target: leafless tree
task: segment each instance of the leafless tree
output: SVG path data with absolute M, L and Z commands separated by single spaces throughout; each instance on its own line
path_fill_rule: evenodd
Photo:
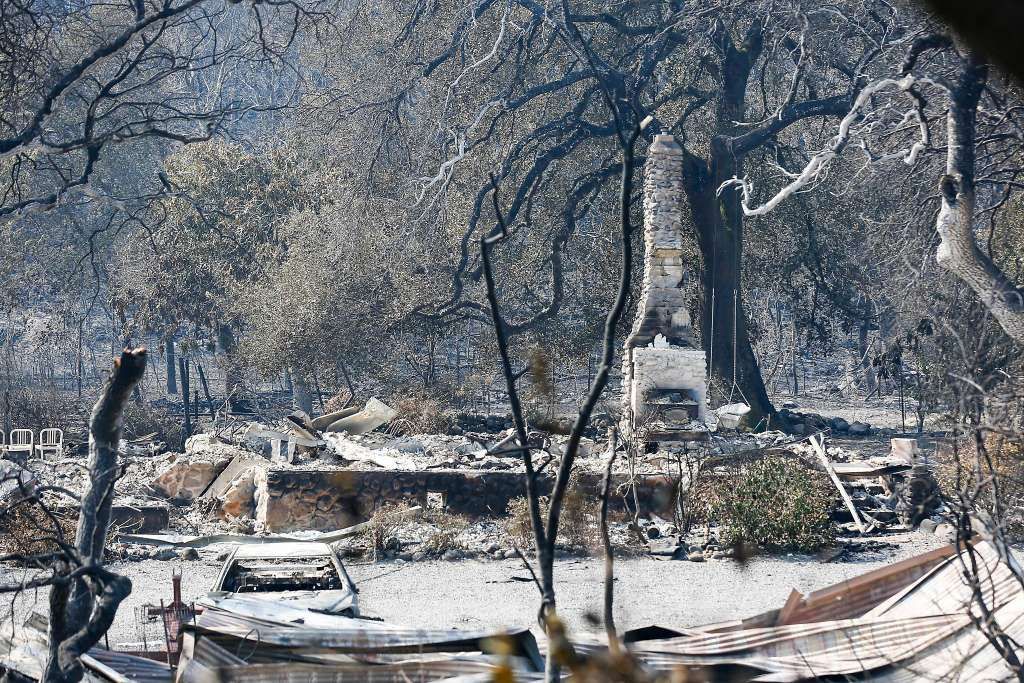
M 527 302 L 509 322 L 510 329 L 537 329 L 557 317 L 567 297 L 565 255 L 585 219 L 604 220 L 588 201 L 616 177 L 615 125 L 602 104 L 601 81 L 607 82 L 616 103 L 636 97 L 655 118 L 654 127 L 679 137 L 686 153 L 685 178 L 693 227 L 691 238 L 701 253 L 702 333 L 711 362 L 727 393 L 740 392 L 759 417 L 775 414 L 763 385 L 747 325 L 743 297 L 744 216 L 735 193 L 718 193 L 721 182 L 743 173 L 745 159 L 802 144 L 796 139 L 814 135 L 812 123 L 842 116 L 869 79 L 866 74 L 884 67 L 907 19 L 885 3 L 867 3 L 854 9 L 844 4 L 714 2 L 694 4 L 674 3 L 606 6 L 596 3 L 576 3 L 554 8 L 526 0 L 475 3 L 459 11 L 451 24 L 428 25 L 440 8 L 423 3 L 399 15 L 396 45 L 417 69 L 380 103 L 354 101 L 349 111 L 373 107 L 401 127 L 403 106 L 426 90 L 442 104 L 432 108 L 439 129 L 453 132 L 437 149 L 437 174 L 423 179 L 423 202 L 443 203 L 456 186 L 475 192 L 447 300 L 427 310 L 438 316 L 478 316 L 486 307 L 471 291 L 482 267 L 470 248 L 482 223 L 490 220 L 487 182 L 470 189 L 477 158 L 493 158 L 495 146 L 503 150 L 498 173 L 502 186 L 515 188 L 505 214 L 509 224 L 519 223 L 545 242 L 545 252 L 523 293 Z M 564 39 L 575 25 L 592 50 L 592 63 Z M 550 104 L 572 102 L 570 109 Z
M 942 31 L 919 34 L 907 49 L 899 74 L 880 79 L 865 86 L 841 121 L 835 136 L 824 149 L 814 154 L 803 168 L 790 173 L 790 182 L 772 196 L 754 205 L 749 182 L 734 179 L 723 182 L 722 189 L 737 183 L 741 188 L 743 211 L 750 215 L 763 215 L 816 181 L 834 160 L 858 138 L 870 165 L 898 159 L 912 166 L 922 158 L 944 151 L 933 141 L 935 123 L 929 115 L 930 97 L 939 99 L 943 107 L 945 168 L 938 182 L 937 210 L 934 227 L 940 240 L 935 259 L 970 287 L 1010 337 L 1024 344 L 1024 292 L 998 265 L 999 256 L 983 249 L 975 235 L 984 216 L 996 222 L 998 213 L 1020 186 L 1020 156 L 1024 139 L 1012 99 L 1014 88 L 1003 79 L 990 83 L 988 61 L 977 51 Z M 868 145 L 894 135 L 904 146 L 875 157 Z M 902 112 L 892 102 L 873 108 L 873 103 L 887 92 L 904 93 L 908 104 Z M 917 136 L 907 139 L 906 130 L 917 131 Z M 930 53 L 940 53 L 936 59 L 923 59 Z M 901 114 L 897 120 L 887 119 L 895 113 Z
M 288 75 L 294 84 L 294 69 L 280 68 L 278 93 L 267 99 L 239 91 L 239 81 L 275 63 L 282 66 L 304 20 L 323 13 L 324 3 L 285 0 L 257 3 L 231 3 L 220 0 L 127 0 L 101 3 L 12 0 L 0 13 L 0 89 L 5 104 L 0 123 L 0 157 L 5 177 L 0 206 L 0 218 L 16 218 L 32 211 L 51 209 L 77 192 L 80 199 L 104 198 L 125 209 L 127 202 L 167 190 L 159 184 L 101 173 L 104 160 L 124 163 L 127 149 L 157 151 L 163 145 L 183 144 L 207 139 L 258 111 L 273 111 L 289 104 Z
M 541 515 L 538 477 L 541 473 L 534 469 L 526 422 L 520 401 L 517 380 L 522 375 L 513 368 L 509 352 L 509 336 L 514 332 L 502 316 L 492 260 L 493 247 L 512 236 L 498 199 L 498 180 L 492 175 L 492 199 L 497 225 L 494 231 L 480 238 L 481 255 L 488 299 L 518 442 L 525 463 L 527 496 L 538 560 L 542 598 L 540 621 L 547 631 L 557 622 L 554 577 L 555 546 L 563 504 L 582 436 L 604 391 L 614 364 L 619 328 L 631 287 L 633 264 L 633 223 L 631 207 L 634 192 L 633 181 L 636 160 L 635 147 L 645 127 L 651 123 L 651 116 L 644 116 L 636 98 L 624 101 L 616 99 L 617 94 L 608 81 L 600 80 L 603 99 L 614 121 L 621 152 L 620 170 L 619 213 L 621 260 L 618 290 L 606 317 L 601 343 L 600 363 L 595 377 L 570 431 L 569 438 L 557 468 L 546 520 Z M 566 37 L 592 67 L 596 67 L 596 57 L 588 41 L 575 25 L 569 24 Z M 547 668 L 548 680 L 558 680 L 558 666 L 550 651 Z M 614 625 L 608 622 L 609 633 L 614 633 Z M 611 597 L 608 592 L 607 603 L 610 611 Z

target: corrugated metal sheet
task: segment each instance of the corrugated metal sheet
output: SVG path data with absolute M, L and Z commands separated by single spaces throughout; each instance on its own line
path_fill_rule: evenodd
M 217 670 L 216 674 L 222 683 L 342 683 L 366 681 L 378 683 L 414 683 L 443 680 L 458 677 L 480 675 L 492 678 L 496 668 L 493 664 L 477 659 L 458 659 L 444 660 L 425 659 L 378 665 L 353 662 L 320 665 L 288 663 L 225 667 Z
M 92 648 L 87 656 L 83 658 L 83 664 L 97 674 L 114 681 L 129 681 L 133 683 L 169 683 L 172 679 L 172 671 L 167 664 L 125 653 L 97 648 Z M 120 678 L 114 676 L 109 672 L 115 672 Z
M 964 615 L 942 615 L 899 620 L 849 620 L 757 629 L 641 643 L 633 651 L 650 668 L 669 670 L 680 665 L 741 665 L 778 675 L 782 680 L 849 675 L 889 665 L 948 637 L 970 623 Z
M 316 627 L 276 621 L 263 617 L 250 616 L 218 607 L 208 607 L 194 622 L 185 628 L 215 636 L 227 637 L 258 643 L 260 647 L 276 647 L 308 651 L 361 652 L 450 651 L 479 650 L 485 641 L 496 638 L 508 638 L 524 646 L 535 646 L 534 638 L 528 629 L 522 628 L 501 633 L 490 630 L 461 631 L 452 629 L 431 629 L 405 628 L 379 622 L 333 615 L 319 615 L 304 611 L 310 619 L 320 619 Z M 264 614 L 271 609 L 281 613 L 282 605 L 270 605 L 254 599 Z M 218 604 L 237 605 L 240 599 Z
M 800 597 L 799 600 L 782 608 L 777 618 L 777 625 L 808 623 L 818 621 L 848 619 L 863 615 L 931 571 L 955 553 L 952 546 L 946 546 L 891 565 Z
M 950 559 L 861 618 L 711 633 L 638 643 L 632 649 L 649 668 L 668 670 L 683 665 L 717 668 L 738 665 L 762 671 L 754 680 L 779 681 L 832 676 L 869 675 L 871 679 L 895 682 L 1004 680 L 1013 673 L 971 619 L 977 613 L 970 587 L 965 583 L 963 569 L 969 564 L 965 552 Z M 975 558 L 983 592 L 1000 626 L 1017 642 L 1024 642 L 1024 590 L 1012 571 L 989 543 L 976 545 Z
M 369 620 L 318 614 L 303 610 L 285 609 L 279 604 L 269 605 L 263 601 L 234 597 L 206 608 L 193 624 L 185 625 L 186 647 L 189 658 L 208 668 L 231 666 L 233 657 L 248 663 L 274 664 L 287 661 L 320 664 L 332 658 L 331 664 L 349 654 L 353 660 L 381 662 L 388 664 L 411 654 L 472 652 L 477 653 L 494 653 L 501 649 L 500 640 L 511 646 L 512 656 L 525 662 L 528 669 L 539 670 L 543 663 L 535 639 L 529 629 L 518 629 L 503 633 L 486 630 L 460 631 L 452 629 L 426 629 L 406 628 Z M 293 621 L 281 621 L 270 618 L 270 612 Z M 207 650 L 211 643 L 217 647 Z

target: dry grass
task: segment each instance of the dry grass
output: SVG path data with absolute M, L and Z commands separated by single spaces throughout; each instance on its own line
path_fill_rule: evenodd
M 414 434 L 442 434 L 448 432 L 455 423 L 455 413 L 439 400 L 435 398 L 420 395 L 400 398 L 394 403 L 398 415 L 392 422 L 392 429 L 396 432 L 409 435 Z
M 460 538 L 461 534 L 465 531 L 469 524 L 468 520 L 464 517 L 445 513 L 438 513 L 431 519 L 436 529 L 424 540 L 419 549 L 429 555 L 441 555 L 450 550 L 463 550 L 464 546 Z
M 57 525 L 36 505 L 23 504 L 4 511 L 0 518 L 0 554 L 8 555 L 13 554 L 34 555 L 60 551 L 59 547 L 50 539 L 57 538 L 61 533 L 65 542 L 73 545 L 76 533 L 77 519 L 74 515 L 64 514 L 53 514 L 57 521 Z
M 407 510 L 409 506 L 388 506 L 377 509 L 370 520 L 370 524 L 367 533 L 373 555 L 375 561 L 382 559 L 387 551 L 396 550 L 398 531 L 405 522 L 403 515 Z
M 964 500 L 974 501 L 974 507 L 987 513 L 1000 525 L 1011 540 L 1024 540 L 1024 437 L 1011 438 L 990 432 L 984 439 L 984 451 L 980 458 L 974 439 L 968 439 L 958 447 L 955 458 L 952 449 L 939 449 L 934 475 L 945 498 L 954 501 L 962 500 L 960 494 L 964 494 Z
M 506 509 L 506 517 L 503 521 L 503 529 L 515 546 L 524 551 L 534 547 L 534 539 L 527 498 L 523 497 L 518 497 L 510 500 Z M 545 498 L 541 504 L 542 515 L 546 513 L 547 506 Z
M 328 398 L 324 403 L 323 410 L 325 414 L 339 411 L 346 407 L 352 403 L 352 395 L 347 389 L 343 389 L 336 394 Z
M 599 500 L 589 498 L 580 491 L 575 474 L 572 474 L 564 499 L 559 527 L 559 541 L 577 549 L 595 549 L 599 544 Z M 527 499 L 523 496 L 510 500 L 506 510 L 507 516 L 503 523 L 505 532 L 522 551 L 535 546 Z M 540 504 L 542 519 L 547 517 L 550 499 L 542 497 Z

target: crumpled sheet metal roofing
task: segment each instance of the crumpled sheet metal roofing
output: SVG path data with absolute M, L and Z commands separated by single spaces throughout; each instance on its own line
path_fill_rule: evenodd
M 216 670 L 217 679 L 223 683 L 357 683 L 362 682 L 385 683 L 409 683 L 421 681 L 469 681 L 474 680 L 493 681 L 497 667 L 492 663 L 477 659 L 466 658 L 456 659 L 430 659 L 424 658 L 384 664 L 370 664 L 358 662 L 312 663 L 292 662 L 221 667 Z M 515 681 L 529 681 L 537 677 L 516 672 Z
M 116 682 L 125 681 L 130 681 L 134 683 L 169 683 L 172 679 L 172 672 L 169 666 L 165 663 L 120 652 L 93 647 L 83 661 L 84 665 L 99 675 Z
M 524 646 L 537 646 L 529 629 L 522 628 L 499 633 L 489 630 L 459 631 L 452 629 L 430 629 L 404 628 L 366 620 L 337 617 L 331 628 L 309 628 L 248 617 L 214 607 L 207 608 L 194 624 L 188 624 L 185 628 L 210 635 L 248 641 L 258 648 L 300 649 L 306 652 L 364 653 L 369 652 L 393 653 L 430 651 L 434 652 L 478 650 L 480 645 L 490 639 L 505 637 Z
M 860 618 L 690 635 L 656 641 L 643 641 L 632 646 L 636 655 L 651 668 L 666 670 L 682 665 L 711 667 L 740 666 L 760 671 L 752 680 L 765 681 L 788 681 L 831 676 L 868 675 L 872 680 L 895 681 L 959 681 L 1002 680 L 1014 674 L 971 619 L 979 614 L 963 572 L 965 566 L 973 566 L 966 550 L 943 563 Z M 1008 564 L 1000 560 L 993 545 L 980 542 L 973 551 L 981 586 L 999 624 L 1016 642 L 1024 642 L 1024 590 Z
M 285 608 L 242 597 L 218 599 L 184 629 L 184 641 L 179 683 L 208 683 L 212 681 L 286 681 L 293 683 L 312 681 L 422 681 L 479 676 L 491 680 L 503 653 L 508 653 L 508 662 L 516 671 L 516 680 L 529 681 L 543 665 L 535 638 L 527 628 L 504 633 L 480 630 L 426 629 L 409 628 L 372 621 Z M 299 624 L 300 612 L 305 616 Z
M 779 612 L 775 624 L 780 625 L 855 618 L 862 616 L 928 573 L 955 553 L 954 548 L 949 545 L 884 567 L 805 595 L 794 594 Z

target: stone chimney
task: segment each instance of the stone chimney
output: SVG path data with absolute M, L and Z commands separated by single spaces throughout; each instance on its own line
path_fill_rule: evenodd
M 650 147 L 644 170 L 644 232 L 645 252 L 642 292 L 632 330 L 625 344 L 624 363 L 623 401 L 635 420 L 656 411 L 655 418 L 669 426 L 704 420 L 706 411 L 707 372 L 705 354 L 695 341 L 683 290 L 684 269 L 682 261 L 682 210 L 685 199 L 682 181 L 682 150 L 671 135 L 658 134 Z

